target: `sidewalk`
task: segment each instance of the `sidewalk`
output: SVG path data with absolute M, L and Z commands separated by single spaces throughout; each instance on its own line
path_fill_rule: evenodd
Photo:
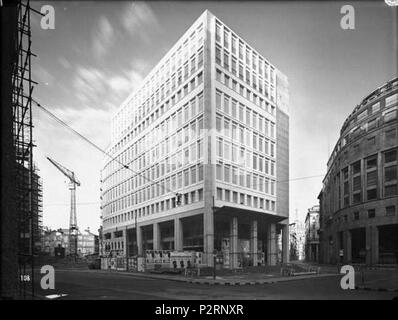
M 379 291 L 383 291 L 398 292 L 398 269 L 394 270 L 366 270 L 362 273 L 360 272 L 356 272 L 355 282 L 356 284 L 356 289 L 364 290 Z
M 362 271 L 359 271 L 359 265 L 354 264 L 355 270 L 355 279 L 356 289 L 365 290 L 398 292 L 398 269 L 393 266 L 385 267 L 387 266 L 375 266 L 371 268 L 364 266 L 366 268 Z M 293 264 L 304 267 L 313 266 L 320 267 L 320 273 L 338 273 L 338 265 L 324 265 L 311 262 L 295 261 L 291 263 Z

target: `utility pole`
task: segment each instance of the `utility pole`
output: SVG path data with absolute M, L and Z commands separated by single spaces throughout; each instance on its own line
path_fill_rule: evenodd
M 125 233 L 125 237 L 126 241 L 125 246 L 126 246 L 125 250 L 126 254 L 126 271 L 129 271 L 129 248 L 128 231 L 127 227 L 126 225 Z

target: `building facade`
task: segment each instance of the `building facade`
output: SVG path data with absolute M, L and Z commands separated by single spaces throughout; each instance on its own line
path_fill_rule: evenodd
M 319 222 L 319 205 L 316 205 L 311 208 L 309 208 L 306 216 L 305 223 L 305 259 L 308 261 L 313 261 L 315 262 L 319 261 L 319 231 L 320 227 Z
M 305 254 L 305 227 L 303 222 L 297 219 L 296 219 L 289 224 L 289 240 L 290 246 L 289 250 L 290 260 L 293 261 L 300 260 L 304 260 Z
M 359 104 L 345 121 L 341 130 L 340 137 L 329 159 L 327 173 L 324 179 L 322 191 L 319 195 L 320 207 L 321 249 L 321 261 L 329 263 L 334 263 L 339 261 L 356 263 L 379 264 L 397 263 L 398 247 L 398 218 L 397 209 L 398 205 L 397 176 L 398 153 L 397 118 L 398 90 L 398 78 L 395 78 L 377 89 L 370 94 Z
M 57 252 L 60 252 L 59 248 L 63 249 L 63 256 L 68 254 L 69 250 L 69 229 L 63 229 L 53 230 L 47 229 L 43 231 L 42 240 L 42 252 L 47 254 L 51 256 L 57 256 Z M 82 232 L 78 229 L 78 249 L 77 247 L 78 256 L 82 257 L 93 254 L 98 254 L 99 250 L 99 243 L 98 236 L 94 234 L 88 229 L 87 229 Z
M 202 251 L 204 264 L 212 265 L 214 252 L 222 254 L 224 267 L 235 268 L 243 265 L 276 264 L 278 259 L 277 244 L 278 234 L 283 233 L 283 261 L 288 260 L 289 128 L 287 78 L 270 63 L 209 11 L 205 11 L 147 76 L 139 89 L 128 97 L 112 118 L 111 133 L 111 145 L 108 151 L 116 160 L 106 159 L 101 173 L 102 185 L 102 247 L 106 255 L 113 251 L 122 256 L 143 255 L 146 250 Z

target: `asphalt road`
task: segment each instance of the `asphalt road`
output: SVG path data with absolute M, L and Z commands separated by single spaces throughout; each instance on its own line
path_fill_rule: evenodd
M 146 279 L 139 277 L 114 273 L 99 272 L 94 270 L 55 270 L 55 289 L 41 290 L 39 285 L 40 275 L 36 275 L 36 293 L 42 296 L 54 294 L 66 294 L 66 296 L 56 299 L 92 299 L 99 300 L 104 299 L 137 300 L 156 300 L 160 299 L 173 300 L 189 300 L 193 299 L 206 300 L 229 299 L 236 300 L 285 299 L 326 299 L 330 300 L 337 299 L 376 299 L 391 299 L 398 296 L 397 293 L 356 290 L 341 290 L 340 285 L 340 276 L 301 280 L 270 284 L 249 286 L 216 286 L 192 284 L 168 280 Z

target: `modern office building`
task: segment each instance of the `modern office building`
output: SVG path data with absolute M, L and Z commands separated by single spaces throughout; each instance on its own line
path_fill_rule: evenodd
M 305 259 L 308 261 L 312 261 L 316 262 L 319 261 L 319 205 L 316 205 L 311 208 L 309 208 L 306 216 L 305 223 Z
M 341 130 L 340 137 L 328 161 L 327 173 L 323 181 L 323 188 L 318 198 L 320 202 L 321 253 L 320 257 L 323 262 L 331 263 L 339 261 L 348 262 L 358 262 L 372 264 L 379 264 L 397 263 L 398 257 L 398 192 L 397 188 L 398 142 L 397 132 L 398 128 L 397 112 L 398 104 L 398 78 L 395 78 L 377 89 L 364 98 L 345 121 Z
M 277 237 L 283 232 L 283 261 L 288 260 L 289 164 L 289 128 L 287 78 L 259 53 L 210 12 L 205 11 L 145 78 L 141 86 L 127 98 L 111 119 L 111 144 L 108 151 L 116 160 L 106 159 L 101 173 L 102 185 L 102 247 L 106 252 L 122 256 L 143 255 L 145 250 L 202 251 L 204 264 L 212 265 L 214 253 L 222 254 L 224 267 L 233 268 L 245 265 L 277 264 Z

